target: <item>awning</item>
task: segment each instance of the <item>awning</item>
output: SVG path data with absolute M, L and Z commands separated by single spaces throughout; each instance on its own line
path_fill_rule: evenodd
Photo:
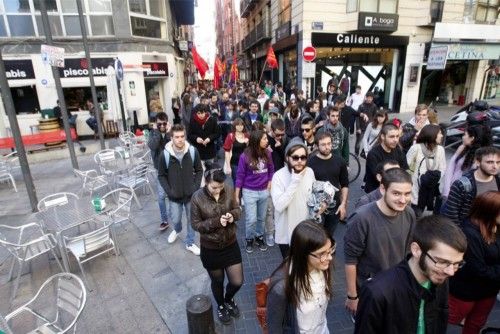
M 195 20 L 194 17 L 194 0 L 170 0 L 170 4 L 172 11 L 172 13 L 175 18 L 176 22 L 178 26 L 183 25 L 194 25 Z

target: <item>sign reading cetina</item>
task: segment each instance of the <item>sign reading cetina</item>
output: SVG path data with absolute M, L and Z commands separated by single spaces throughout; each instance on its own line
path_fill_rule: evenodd
M 496 44 L 449 44 L 448 47 L 448 53 L 447 58 L 454 60 L 494 60 L 500 58 L 500 45 Z

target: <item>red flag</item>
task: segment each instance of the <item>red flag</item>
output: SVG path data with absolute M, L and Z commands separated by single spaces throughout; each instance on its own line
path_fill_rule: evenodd
M 231 68 L 231 80 L 234 81 L 235 84 L 239 78 L 239 72 L 237 62 L 237 58 L 235 54 L 233 57 L 233 62 Z
M 221 76 L 223 73 L 221 67 L 222 69 L 222 65 L 220 60 L 218 56 L 216 56 L 214 66 L 214 83 L 213 85 L 215 89 L 218 89 L 219 87 L 220 80 Z
M 267 53 L 267 57 L 266 59 L 267 63 L 270 68 L 278 68 L 278 63 L 272 47 L 273 46 L 270 46 Z
M 209 68 L 209 67 L 205 60 L 201 57 L 199 55 L 196 50 L 196 46 L 195 48 L 194 44 L 191 50 L 194 64 L 198 70 L 202 79 L 204 79 L 205 75 Z

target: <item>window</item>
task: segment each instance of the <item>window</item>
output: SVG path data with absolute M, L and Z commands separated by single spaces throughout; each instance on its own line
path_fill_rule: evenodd
M 166 34 L 166 19 L 165 21 L 166 14 L 165 1 L 159 0 L 128 0 L 129 6 L 131 27 L 132 29 L 132 35 L 153 38 L 165 38 Z
M 444 4 L 444 0 L 432 0 L 431 5 L 430 11 L 431 21 L 432 23 L 441 22 L 443 13 Z
M 346 7 L 346 12 L 354 12 L 358 11 L 367 12 L 392 13 L 397 13 L 398 0 L 347 0 Z
M 475 14 L 475 21 L 479 23 L 495 24 L 499 14 L 499 7 L 500 0 L 477 0 L 477 6 Z
M 279 12 L 278 17 L 280 24 L 281 25 L 282 25 L 287 22 L 291 21 L 291 0 L 281 0 L 280 14 Z
M 137 17 L 131 17 L 132 29 L 132 34 L 138 36 L 156 38 L 162 38 L 161 30 L 162 32 L 161 22 Z
M 75 0 L 0 0 L 0 9 L 4 9 L 5 13 L 0 13 L 0 36 L 13 37 L 44 36 L 44 31 L 41 18 L 40 7 L 41 1 L 44 1 L 49 15 L 49 23 L 53 36 L 81 36 L 80 25 L 78 15 L 78 11 Z M 82 8 L 88 36 L 109 36 L 114 35 L 114 31 L 111 0 L 82 0 Z

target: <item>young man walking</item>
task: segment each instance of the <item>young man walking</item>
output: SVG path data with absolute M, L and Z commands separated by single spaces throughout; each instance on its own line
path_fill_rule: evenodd
M 475 154 L 475 160 L 478 168 L 470 171 L 454 182 L 451 187 L 448 197 L 441 210 L 442 214 L 449 218 L 457 224 L 461 225 L 464 220 L 468 215 L 473 201 L 477 196 L 489 191 L 500 191 L 500 178 L 498 174 L 500 167 L 500 150 L 492 146 L 479 148 Z
M 409 169 L 406 157 L 399 146 L 399 130 L 394 124 L 386 124 L 381 128 L 380 135 L 379 144 L 375 145 L 369 152 L 367 156 L 366 163 L 365 185 L 364 189 L 367 194 L 379 187 L 379 182 L 376 177 L 376 166 L 380 163 L 387 160 L 393 160 L 397 161 L 400 167 L 405 170 Z
M 274 206 L 275 228 L 275 240 L 284 259 L 287 255 L 290 241 L 293 230 L 301 221 L 308 218 L 308 213 L 307 200 L 312 189 L 312 184 L 315 180 L 313 170 L 306 166 L 308 154 L 307 153 L 307 148 L 301 139 L 297 137 L 290 141 L 286 147 L 285 153 L 286 159 L 286 165 L 273 175 L 271 186 L 271 195 Z
M 340 111 L 338 108 L 329 106 L 328 109 L 328 114 L 329 120 L 317 133 L 325 132 L 330 134 L 332 138 L 332 145 L 333 153 L 341 157 L 348 166 L 349 160 L 349 135 L 347 130 L 343 126 L 340 122 Z
M 151 153 L 153 164 L 158 173 L 159 158 L 164 149 L 166 144 L 170 141 L 170 137 L 169 132 L 171 127 L 168 121 L 168 115 L 164 112 L 158 112 L 156 115 L 156 119 L 155 128 L 152 130 L 147 143 Z M 157 187 L 159 209 L 161 218 L 160 229 L 162 231 L 166 230 L 169 226 L 170 217 L 169 216 L 169 206 L 167 194 L 159 181 Z
M 327 208 L 327 212 L 323 214 L 323 219 L 324 225 L 330 236 L 333 238 L 335 230 L 340 220 L 343 220 L 346 216 L 347 209 L 348 187 L 349 182 L 347 166 L 342 158 L 332 154 L 332 142 L 331 137 L 328 133 L 322 132 L 316 138 L 318 149 L 317 154 L 311 156 L 308 162 L 308 166 L 313 170 L 316 180 L 321 181 L 328 181 L 340 191 L 335 194 L 335 201 L 332 206 Z
M 190 218 L 191 197 L 195 191 L 199 189 L 201 182 L 203 172 L 201 160 L 197 150 L 186 141 L 186 135 L 184 125 L 177 124 L 172 127 L 171 141 L 166 145 L 165 149 L 160 155 L 158 162 L 158 177 L 161 185 L 169 198 L 172 220 L 174 227 L 168 238 L 168 243 L 173 243 L 177 238 L 182 229 L 182 217 L 183 209 L 186 215 L 187 231 L 187 236 L 185 240 L 185 245 L 186 249 L 196 255 L 200 255 L 200 249 L 194 244 L 195 233 L 191 225 Z
M 359 289 L 368 280 L 372 278 L 378 273 L 395 265 L 404 259 L 408 251 L 412 233 L 416 220 L 414 212 L 409 205 L 411 199 L 412 181 L 411 176 L 404 170 L 400 168 L 393 168 L 383 172 L 380 190 L 382 194 L 382 198 L 358 209 L 348 222 L 347 230 L 344 236 L 344 249 L 347 290 L 346 309 L 353 314 L 356 313 L 359 297 Z
M 425 216 L 416 225 L 410 248 L 411 254 L 397 265 L 379 274 L 372 280 L 366 283 L 361 290 L 359 306 L 356 318 L 355 334 L 391 334 L 412 333 L 439 334 L 446 333 L 448 318 L 448 278 L 454 275 L 458 269 L 464 265 L 463 257 L 467 247 L 467 240 L 461 229 L 448 219 L 441 216 Z

